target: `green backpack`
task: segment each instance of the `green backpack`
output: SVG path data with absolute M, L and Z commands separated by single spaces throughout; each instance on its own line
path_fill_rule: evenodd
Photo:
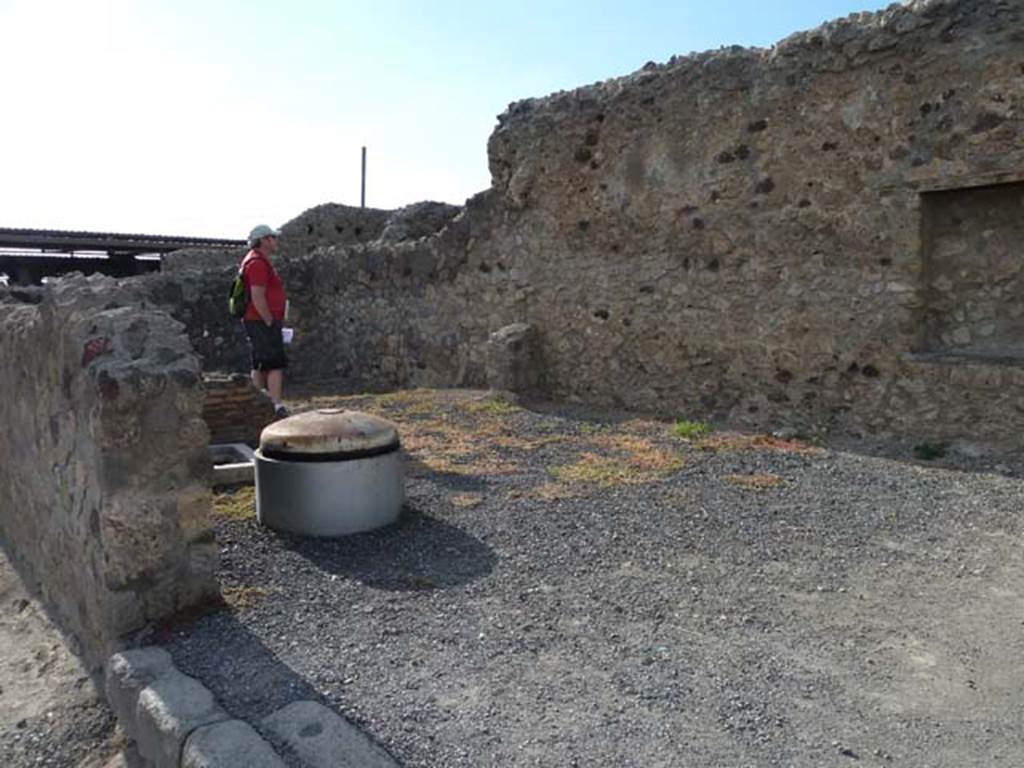
M 229 293 L 228 306 L 229 312 L 232 317 L 239 318 L 243 317 L 248 306 L 249 301 L 249 297 L 242 271 L 240 270 L 233 282 Z

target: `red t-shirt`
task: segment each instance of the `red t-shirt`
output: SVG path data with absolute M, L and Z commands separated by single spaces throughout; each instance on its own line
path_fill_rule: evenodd
M 283 282 L 271 263 L 259 252 L 251 249 L 243 260 L 241 267 L 245 282 L 250 294 L 254 286 L 265 286 L 267 302 L 273 319 L 283 321 L 286 307 L 286 297 Z M 257 321 L 262 319 L 251 300 L 242 319 Z

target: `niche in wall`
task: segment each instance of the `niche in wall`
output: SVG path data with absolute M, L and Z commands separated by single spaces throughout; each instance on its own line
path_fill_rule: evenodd
M 1024 362 L 1024 182 L 922 193 L 922 283 L 925 302 L 921 351 L 961 357 Z

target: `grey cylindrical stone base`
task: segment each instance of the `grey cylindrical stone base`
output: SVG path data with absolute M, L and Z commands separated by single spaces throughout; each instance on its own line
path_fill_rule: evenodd
M 261 524 L 279 531 L 322 537 L 340 536 L 370 530 L 397 521 L 404 499 L 403 461 L 400 449 L 367 458 L 333 461 L 287 461 L 265 457 L 260 450 L 255 452 L 256 517 Z

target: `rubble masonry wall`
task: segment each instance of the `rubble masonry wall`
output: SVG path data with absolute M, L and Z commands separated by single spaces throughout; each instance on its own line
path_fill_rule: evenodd
M 206 427 L 201 418 L 202 392 L 199 366 L 181 326 L 162 311 L 145 306 L 139 297 L 110 277 L 75 275 L 52 283 L 33 293 L 0 293 L 0 384 L 4 392 L 0 407 L 0 539 L 25 582 L 41 597 L 92 668 L 98 669 L 113 650 L 148 621 L 163 618 L 214 595 L 217 552 L 210 526 L 210 472 Z
M 300 217 L 281 242 L 280 262 L 295 312 L 292 379 L 334 379 L 353 389 L 484 384 L 488 334 L 517 322 L 536 330 L 537 392 L 554 398 L 634 408 L 672 418 L 721 418 L 758 427 L 787 424 L 812 432 L 837 429 L 876 435 L 1014 444 L 1024 425 L 1024 352 L 1021 348 L 1024 232 L 1024 4 L 1019 0 L 920 0 L 877 13 L 855 15 L 791 37 L 768 50 L 729 48 L 648 65 L 632 75 L 509 106 L 488 143 L 493 185 L 435 233 L 419 231 L 402 240 L 305 241 Z M 225 280 L 219 276 L 215 311 L 222 314 Z

